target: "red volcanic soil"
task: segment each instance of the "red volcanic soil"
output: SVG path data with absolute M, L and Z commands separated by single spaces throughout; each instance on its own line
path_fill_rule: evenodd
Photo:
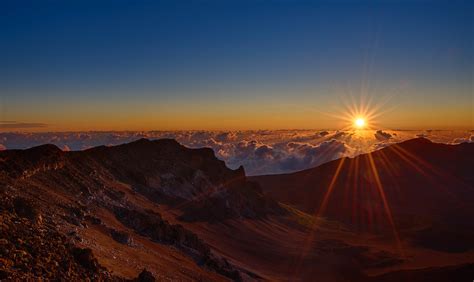
M 154 277 L 158 280 L 201 281 L 253 281 L 260 280 L 283 281 L 401 281 L 444 281 L 443 277 L 465 278 L 472 274 L 474 258 L 471 215 L 473 178 L 470 173 L 473 163 L 473 146 L 468 144 L 454 146 L 435 144 L 423 139 L 412 140 L 352 159 L 337 160 L 313 169 L 291 174 L 247 178 L 243 169 L 231 170 L 208 149 L 188 149 L 171 140 L 142 140 L 114 147 L 99 147 L 80 152 L 63 152 L 53 145 L 47 145 L 25 150 L 0 151 L 1 236 L 0 279 L 54 279 L 60 277 L 70 280 L 94 279 L 119 281 Z

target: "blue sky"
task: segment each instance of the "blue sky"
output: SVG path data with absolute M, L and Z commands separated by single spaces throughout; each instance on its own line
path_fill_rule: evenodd
M 302 111 L 284 127 L 303 128 L 331 127 L 336 124 L 316 113 L 339 104 L 338 98 L 348 93 L 373 96 L 375 100 L 391 96 L 390 101 L 398 110 L 388 115 L 384 123 L 388 126 L 406 127 L 417 126 L 445 127 L 473 126 L 473 4 L 469 1 L 182 1 L 3 1 L 0 5 L 0 90 L 2 94 L 0 120 L 49 124 L 51 129 L 87 129 L 87 125 L 96 121 L 101 125 L 90 129 L 122 129 L 199 128 L 208 129 L 209 120 L 230 114 L 230 122 L 214 123 L 209 127 L 249 127 L 245 118 L 239 126 L 239 115 L 254 115 L 257 127 L 273 127 L 274 121 L 270 116 Z M 436 111 L 445 117 L 437 121 Z

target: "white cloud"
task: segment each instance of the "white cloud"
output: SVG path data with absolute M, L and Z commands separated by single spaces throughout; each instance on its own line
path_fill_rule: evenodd
M 469 143 L 473 143 L 474 141 L 474 135 L 469 136 L 471 137 L 466 137 L 456 138 L 450 143 L 454 144 Z
M 217 157 L 225 161 L 228 166 L 235 169 L 243 165 L 248 175 L 264 174 L 285 173 L 310 168 L 331 160 L 345 156 L 352 157 L 356 155 L 380 149 L 394 143 L 413 138 L 415 134 L 425 136 L 426 131 L 390 131 L 390 133 L 382 131 L 375 131 L 367 137 L 360 136 L 353 132 L 347 131 L 291 130 L 262 130 L 258 131 L 159 131 L 137 132 L 82 132 L 50 133 L 0 133 L 1 148 L 18 149 L 27 148 L 47 143 L 52 143 L 65 150 L 81 150 L 101 145 L 115 145 L 130 142 L 142 138 L 156 139 L 163 138 L 172 138 L 184 145 L 191 148 L 209 147 L 213 149 Z M 431 131 L 429 138 L 436 142 L 450 143 L 464 141 L 473 142 L 474 137 L 470 131 Z

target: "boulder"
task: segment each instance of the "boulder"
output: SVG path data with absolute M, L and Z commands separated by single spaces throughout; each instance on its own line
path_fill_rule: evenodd
M 97 259 L 94 258 L 93 254 L 91 249 L 87 248 L 84 249 L 80 248 L 75 248 L 71 251 L 76 261 L 85 268 L 90 270 L 97 271 L 99 263 L 98 265 Z
M 30 200 L 20 197 L 18 197 L 13 200 L 13 208 L 17 215 L 21 217 L 26 218 L 36 223 L 41 223 L 42 221 L 42 217 L 39 210 L 35 204 Z
M 118 242 L 122 244 L 128 245 L 132 245 L 133 244 L 133 240 L 131 236 L 127 232 L 119 231 L 114 229 L 110 229 L 110 234 L 113 239 Z
M 137 279 L 135 279 L 135 281 L 140 282 L 155 282 L 156 280 L 152 273 L 151 272 L 146 270 L 147 269 L 143 269 L 143 270 L 139 275 Z

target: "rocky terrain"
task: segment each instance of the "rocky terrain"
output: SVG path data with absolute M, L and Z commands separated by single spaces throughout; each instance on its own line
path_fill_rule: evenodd
M 277 203 L 264 197 L 256 185 L 247 181 L 242 167 L 236 171 L 228 169 L 223 162 L 216 159 L 211 149 L 190 150 L 171 140 L 149 141 L 144 139 L 129 144 L 113 147 L 98 147 L 84 152 L 64 152 L 52 145 L 45 145 L 26 150 L 3 151 L 0 156 L 1 186 L 3 213 L 2 243 L 6 257 L 2 258 L 2 278 L 33 277 L 68 277 L 79 280 L 85 277 L 101 279 L 117 279 L 100 265 L 94 257 L 91 249 L 76 247 L 87 244 L 80 230 L 96 229 L 105 234 L 112 240 L 130 247 L 136 247 L 131 233 L 137 234 L 151 241 L 167 246 L 173 251 L 184 255 L 200 272 L 212 272 L 223 279 L 242 280 L 242 271 L 223 258 L 213 253 L 210 247 L 195 234 L 178 224 L 171 224 L 162 218 L 156 207 L 165 202 L 182 211 L 180 218 L 186 221 L 214 221 L 229 218 L 257 218 L 285 212 Z M 138 201 L 148 201 L 149 208 L 142 205 Z M 115 228 L 118 222 L 120 228 Z
M 474 257 L 471 233 L 473 229 L 465 219 L 471 215 L 471 208 L 445 196 L 444 205 L 438 206 L 446 190 L 467 202 L 472 200 L 472 144 L 443 147 L 419 139 L 400 144 L 398 149 L 388 147 L 369 156 L 338 160 L 308 171 L 294 174 L 248 178 L 242 168 L 231 170 L 208 149 L 189 149 L 172 140 L 167 139 L 152 141 L 142 139 L 135 142 L 111 147 L 102 146 L 83 151 L 64 152 L 53 145 L 45 145 L 25 150 L 9 150 L 0 152 L 0 246 L 0 280 L 48 279 L 115 281 L 254 281 L 258 280 L 341 281 L 395 281 L 401 277 L 408 281 L 423 281 L 423 277 L 450 277 L 464 278 L 472 274 Z M 392 230 L 384 215 L 383 202 L 376 193 L 381 184 L 385 188 L 399 239 L 394 243 Z M 346 194 L 344 183 L 356 183 L 371 193 Z M 402 150 L 404 158 L 390 155 L 392 170 L 384 169 L 383 162 L 391 150 Z M 344 197 L 348 197 L 360 214 L 347 213 Z M 351 168 L 355 167 L 360 162 L 359 172 L 364 178 L 353 182 Z M 407 153 L 418 156 L 416 165 L 405 164 Z M 374 177 L 371 162 L 377 165 L 378 181 Z M 329 186 L 333 193 L 327 200 L 323 198 Z M 366 222 L 370 210 L 373 216 L 370 226 Z M 421 216 L 415 219 L 404 216 L 414 214 Z M 453 229 L 451 224 L 457 224 L 464 229 Z M 395 188 L 400 198 L 393 198 Z M 438 193 L 427 193 L 430 187 Z M 409 186 L 410 178 L 417 187 Z M 388 178 L 394 172 L 397 178 Z M 338 174 L 338 181 L 331 181 Z M 425 166 L 432 165 L 430 172 Z
M 44 217 L 26 199 L 18 198 L 13 199 L 2 197 L 2 208 L 1 217 L 2 227 L 0 233 L 0 240 L 2 256 L 1 261 L 0 279 L 29 279 L 42 277 L 48 279 L 61 279 L 61 278 L 78 280 L 90 277 L 96 279 L 113 278 L 106 270 L 101 267 L 93 256 L 90 249 L 75 248 L 67 237 L 56 230 L 55 223 L 48 217 Z

